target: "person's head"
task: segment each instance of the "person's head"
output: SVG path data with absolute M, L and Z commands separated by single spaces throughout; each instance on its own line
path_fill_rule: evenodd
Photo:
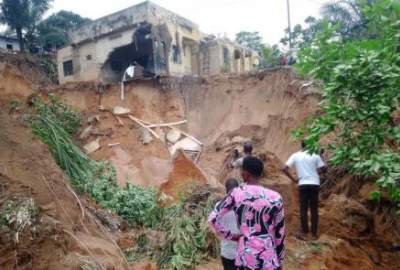
M 242 168 L 242 175 L 243 179 L 246 183 L 252 181 L 256 181 L 262 176 L 264 169 L 264 165 L 262 161 L 258 158 L 253 156 L 249 156 L 244 158 Z
M 226 193 L 230 193 L 233 189 L 239 186 L 239 183 L 237 179 L 233 178 L 229 178 L 225 183 Z
M 251 155 L 253 150 L 253 146 L 251 142 L 246 142 L 245 144 L 244 142 L 243 148 L 243 152 L 248 155 Z

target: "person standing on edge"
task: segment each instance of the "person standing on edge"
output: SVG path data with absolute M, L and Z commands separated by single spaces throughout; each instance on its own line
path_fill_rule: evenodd
M 283 270 L 282 266 L 285 253 L 284 241 L 285 237 L 284 209 L 281 195 L 274 191 L 261 187 L 260 180 L 264 170 L 263 162 L 257 157 L 249 156 L 244 158 L 242 169 L 242 176 L 245 184 L 236 188 L 222 200 L 216 208 L 209 216 L 208 221 L 211 229 L 214 233 L 223 238 L 229 240 L 238 241 L 237 253 L 235 263 L 241 270 Z M 236 213 L 236 221 L 239 226 L 240 234 L 233 233 L 227 228 L 223 226 L 221 218 L 232 210 Z
M 252 156 L 253 148 L 253 146 L 251 142 L 245 142 L 243 146 L 243 151 L 244 155 L 243 157 L 239 157 L 239 153 L 237 149 L 234 150 L 233 160 L 232 160 L 231 164 L 233 168 L 240 168 L 242 167 L 244 158 L 248 156 Z
M 237 241 L 227 240 L 223 239 L 221 243 L 221 257 L 224 270 L 236 270 L 238 269 L 235 264 L 235 260 L 237 252 L 237 248 L 238 244 Z M 221 222 L 224 227 L 228 229 L 231 233 L 236 234 L 240 233 L 237 223 L 236 216 L 235 212 L 231 210 L 223 216 Z M 239 187 L 239 181 L 233 178 L 229 178 L 225 183 L 226 193 L 229 195 L 235 188 Z M 215 206 L 218 207 L 219 203 Z
M 301 227 L 302 231 L 298 238 L 305 240 L 309 232 L 308 217 L 308 207 L 311 211 L 311 229 L 313 240 L 318 240 L 318 213 L 319 195 L 320 181 L 319 172 L 326 172 L 327 167 L 320 155 L 312 154 L 307 151 L 305 142 L 301 142 L 302 150 L 291 155 L 282 171 L 295 183 L 299 185 L 300 212 L 301 222 Z M 297 179 L 291 174 L 289 170 L 291 167 L 295 167 L 297 173 L 298 179 Z

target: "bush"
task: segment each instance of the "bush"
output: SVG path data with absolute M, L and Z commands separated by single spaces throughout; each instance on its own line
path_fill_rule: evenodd
M 68 134 L 72 135 L 76 134 L 81 126 L 82 122 L 82 117 L 80 113 L 75 111 L 69 106 L 65 104 L 58 98 L 54 94 L 49 94 L 49 101 L 50 102 L 46 103 L 41 100 L 36 98 L 34 101 L 34 106 L 36 110 L 40 116 L 48 118 L 54 121 L 65 130 Z
M 329 135 L 330 141 L 329 147 L 333 155 L 330 160 L 333 165 L 345 165 L 352 173 L 364 176 L 371 176 L 377 179 L 376 183 L 388 193 L 400 210 L 400 127 L 394 123 L 393 113 L 400 108 L 400 38 L 399 34 L 400 24 L 400 5 L 399 1 L 379 0 L 372 6 L 367 8 L 363 11 L 369 22 L 368 26 L 371 31 L 372 38 L 343 41 L 338 38 L 337 27 L 326 24 L 324 31 L 320 33 L 310 46 L 302 49 L 299 56 L 298 70 L 304 75 L 310 75 L 324 83 L 324 91 L 321 106 L 321 113 L 296 132 L 297 137 L 303 136 L 310 150 L 317 152 L 320 139 Z M 374 197 L 379 199 L 379 192 L 375 192 Z

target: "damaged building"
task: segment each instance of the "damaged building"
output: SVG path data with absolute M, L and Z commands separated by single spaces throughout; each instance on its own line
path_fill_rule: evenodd
M 139 65 L 144 68 L 144 76 L 166 75 L 171 76 L 204 76 L 222 73 L 243 73 L 253 70 L 258 66 L 259 58 L 257 53 L 226 39 L 221 39 L 201 33 L 198 25 L 151 2 L 147 1 L 118 12 L 93 21 L 70 33 L 71 45 L 58 51 L 57 58 L 60 84 L 72 81 L 81 81 L 98 80 L 104 82 L 120 82 L 125 71 L 130 65 Z

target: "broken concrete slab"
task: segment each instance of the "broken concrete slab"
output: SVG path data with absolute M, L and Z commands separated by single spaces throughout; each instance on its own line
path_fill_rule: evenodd
M 173 144 L 177 143 L 178 141 L 182 136 L 181 132 L 179 132 L 179 131 L 175 129 L 171 129 L 167 134 L 166 137 L 168 142 L 172 143 Z
M 101 145 L 100 147 L 100 138 L 95 139 L 97 140 L 91 142 L 87 144 L 83 147 L 85 152 L 88 154 L 91 154 L 95 152 L 100 149 Z
M 85 140 L 90 137 L 90 134 L 91 136 L 93 130 L 93 126 L 91 125 L 89 126 L 83 130 L 80 136 L 79 137 L 80 139 Z
M 172 156 L 175 156 L 178 150 L 188 151 L 195 152 L 201 152 L 201 145 L 200 145 L 189 137 L 187 137 L 181 140 L 176 143 L 169 149 Z
M 244 143 L 250 141 L 251 141 L 251 139 L 242 137 L 243 136 L 236 136 L 232 138 L 231 137 L 230 143 Z
M 117 106 L 113 108 L 113 114 L 116 115 L 126 115 L 132 112 L 131 111 L 130 109 L 118 106 Z
M 100 115 L 94 115 L 89 117 L 88 117 L 87 121 L 90 125 L 98 123 L 100 120 Z
M 146 145 L 152 142 L 153 140 L 153 138 L 151 134 L 148 130 L 144 128 L 140 128 L 140 132 L 141 132 L 140 138 L 143 144 Z

